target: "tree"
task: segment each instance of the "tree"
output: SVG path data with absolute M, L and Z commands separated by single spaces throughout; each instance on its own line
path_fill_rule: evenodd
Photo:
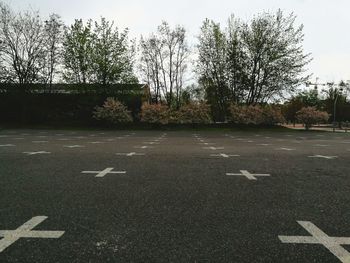
M 118 32 L 118 28 L 114 26 L 114 22 L 107 21 L 105 18 L 101 18 L 100 23 L 96 22 L 92 35 L 92 52 L 93 74 L 93 82 L 105 85 L 108 84 L 137 82 L 137 80 L 133 73 L 133 49 L 129 46 L 128 35 L 128 30 L 126 29 L 121 33 Z
M 56 14 L 51 14 L 48 20 L 45 21 L 44 31 L 46 39 L 45 44 L 46 42 L 45 49 L 45 57 L 43 57 L 43 62 L 44 66 L 42 75 L 45 83 L 48 83 L 50 88 L 51 89 L 55 76 L 58 70 L 58 66 L 61 62 L 62 58 L 62 52 L 63 30 L 64 25 L 62 21 L 60 16 Z
M 92 31 L 91 27 L 93 22 L 90 19 L 85 25 L 81 19 L 79 20 L 75 20 L 75 23 L 68 28 L 65 28 L 63 47 L 64 47 L 63 55 L 64 65 L 65 70 L 63 76 L 66 81 L 70 83 L 88 83 L 92 76 Z
M 73 25 L 65 30 L 64 51 L 64 62 L 65 70 L 64 77 L 68 82 L 77 83 L 96 83 L 104 85 L 120 83 L 135 83 L 137 80 L 133 73 L 133 48 L 130 46 L 128 38 L 128 30 L 126 29 L 120 34 L 117 27 L 114 26 L 114 22 L 107 21 L 105 18 L 101 18 L 100 22 L 93 22 L 90 20 L 85 24 L 80 20 L 76 20 Z
M 255 17 L 249 22 L 243 22 L 232 17 L 229 20 L 226 30 L 221 30 L 220 25 L 208 19 L 204 21 L 199 37 L 197 71 L 200 82 L 212 104 L 222 116 L 226 115 L 228 106 L 230 102 L 250 104 L 261 104 L 276 100 L 294 91 L 296 87 L 307 80 L 309 76 L 305 75 L 305 67 L 310 61 L 309 54 L 304 54 L 302 46 L 303 40 L 303 26 L 295 26 L 296 17 L 292 14 L 285 17 L 280 9 L 276 14 L 264 13 Z
M 39 74 L 43 67 L 42 63 L 45 52 L 46 40 L 44 32 L 44 24 L 40 18 L 37 11 L 20 13 L 15 13 L 6 5 L 0 2 L 0 41 L 1 45 L 0 56 L 2 60 L 3 74 L 5 73 L 5 80 L 16 82 L 20 84 L 25 84 L 34 83 L 39 81 Z
M 220 25 L 206 19 L 203 23 L 199 37 L 198 52 L 199 56 L 196 67 L 196 71 L 199 76 L 199 83 L 204 89 L 206 94 L 206 98 L 211 105 L 219 111 L 219 114 L 225 114 L 226 109 L 231 99 L 228 96 L 227 65 L 227 40 L 225 35 L 220 28 Z
M 175 29 L 171 29 L 167 22 L 163 22 L 158 28 L 156 33 L 147 38 L 142 37 L 140 42 L 141 56 L 141 65 L 140 63 L 141 72 L 144 78 L 150 85 L 152 89 L 155 102 L 165 100 L 169 107 L 179 108 L 184 85 L 184 79 L 187 68 L 187 61 L 189 54 L 189 49 L 186 42 L 186 30 L 180 26 L 176 26 Z
M 297 118 L 301 123 L 305 124 L 305 129 L 308 130 L 310 129 L 313 124 L 319 123 L 328 122 L 329 118 L 329 114 L 327 112 L 319 111 L 314 107 L 303 107 L 297 114 Z
M 304 76 L 305 66 L 310 62 L 309 54 L 304 54 L 302 47 L 303 37 L 303 26 L 294 27 L 296 17 L 293 13 L 285 17 L 280 9 L 275 15 L 266 13 L 254 18 L 250 24 L 243 25 L 242 40 L 246 50 L 248 66 L 247 83 L 248 93 L 246 99 L 246 103 L 250 104 L 267 102 L 277 97 L 283 97 L 285 93 L 289 93 L 293 92 L 295 88 L 307 80 L 309 76 Z

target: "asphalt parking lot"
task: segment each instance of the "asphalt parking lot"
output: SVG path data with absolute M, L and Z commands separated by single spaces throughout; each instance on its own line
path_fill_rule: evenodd
M 0 262 L 36 262 L 268 262 L 350 262 L 350 135 L 315 132 L 310 133 L 297 131 L 285 132 L 195 131 L 98 131 L 2 130 L 0 137 Z

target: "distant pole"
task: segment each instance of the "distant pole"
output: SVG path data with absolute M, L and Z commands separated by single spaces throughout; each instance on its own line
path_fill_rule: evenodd
M 336 122 L 336 107 L 339 96 L 339 93 L 342 93 L 343 89 L 342 87 L 338 90 L 337 91 L 336 96 L 334 104 L 333 120 L 333 132 L 335 132 Z

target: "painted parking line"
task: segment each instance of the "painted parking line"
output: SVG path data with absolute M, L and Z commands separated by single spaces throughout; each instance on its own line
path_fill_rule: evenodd
M 134 156 L 144 156 L 145 154 L 146 153 L 141 153 L 132 152 L 128 153 L 116 153 L 116 155 L 123 156 L 131 157 Z
M 34 152 L 23 152 L 24 154 L 29 155 L 34 155 L 47 154 L 51 154 L 51 152 L 43 151 L 36 151 Z
M 312 156 L 307 156 L 310 158 L 315 158 L 330 159 L 335 159 L 339 157 L 337 156 L 329 156 L 319 155 L 316 155 Z
M 0 145 L 0 147 L 15 147 L 15 145 L 11 144 L 2 144 L 4 145 Z
M 69 148 L 82 148 L 86 146 L 78 145 L 65 145 L 62 147 Z
M 126 171 L 113 171 L 114 168 L 107 168 L 101 171 L 83 171 L 80 173 L 89 174 L 96 174 L 95 178 L 96 177 L 101 178 L 109 174 L 126 174 Z
M 134 148 L 142 149 L 155 148 L 153 146 L 134 146 Z
M 282 148 L 278 148 L 275 150 L 289 151 L 295 151 L 296 149 L 289 148 L 283 147 Z
M 330 237 L 315 225 L 311 222 L 307 221 L 297 221 L 299 225 L 301 225 L 305 230 L 311 234 L 311 236 L 278 236 L 278 237 L 282 243 L 297 244 L 318 244 L 322 245 L 341 261 L 341 262 L 346 263 L 350 263 L 350 253 L 341 246 L 344 245 L 350 245 L 350 237 Z
M 212 154 L 209 156 L 216 157 L 228 158 L 231 157 L 240 157 L 240 155 L 235 155 L 229 154 L 222 153 L 218 154 Z
M 269 174 L 253 174 L 249 172 L 246 170 L 240 170 L 241 173 L 226 173 L 226 175 L 231 176 L 244 176 L 249 180 L 257 180 L 257 177 L 268 177 L 271 175 Z
M 210 150 L 222 150 L 225 148 L 223 147 L 203 147 L 203 149 Z
M 0 253 L 20 239 L 23 238 L 39 238 L 56 239 L 61 237 L 66 231 L 51 231 L 31 230 L 48 218 L 47 216 L 38 216 L 34 217 L 15 230 L 0 230 L 0 237 L 4 237 L 0 241 Z

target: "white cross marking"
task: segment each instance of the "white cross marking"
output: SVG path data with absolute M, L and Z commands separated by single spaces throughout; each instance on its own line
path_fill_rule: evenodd
M 245 170 L 240 170 L 241 174 L 233 173 L 226 173 L 226 175 L 231 176 L 244 176 L 248 178 L 250 180 L 257 180 L 256 176 L 257 177 L 268 177 L 271 175 L 269 174 L 252 174 Z
M 129 156 L 127 157 L 138 156 L 143 156 L 146 154 L 142 153 L 131 152 L 129 153 L 116 153 L 116 155 Z
M 278 236 L 278 237 L 282 243 L 288 243 L 311 244 L 320 244 L 327 248 L 327 249 L 343 263 L 350 263 L 350 253 L 340 245 L 350 245 L 350 238 L 344 237 L 330 237 L 315 225 L 311 222 L 307 221 L 297 221 L 301 226 L 311 234 L 311 236 Z
M 10 144 L 6 144 L 4 145 L 0 145 L 0 147 L 13 147 L 16 145 Z
M 94 177 L 103 177 L 108 174 L 126 174 L 126 171 L 111 171 L 115 168 L 106 168 L 105 170 L 101 171 L 82 171 L 82 173 L 87 174 L 98 174 Z
M 25 154 L 30 155 L 45 154 L 49 154 L 52 152 L 41 151 L 37 151 L 39 152 L 22 152 Z
M 313 156 L 309 156 L 309 158 L 317 158 L 330 159 L 334 159 L 339 157 L 337 156 L 327 156 L 319 155 L 315 155 Z
M 0 237 L 4 237 L 0 240 L 0 253 L 2 252 L 8 247 L 17 241 L 21 238 L 59 238 L 66 232 L 64 231 L 49 231 L 31 230 L 34 228 L 48 218 L 45 216 L 36 216 L 38 217 L 34 217 L 15 230 L 0 230 Z
M 211 156 L 216 157 L 221 157 L 225 158 L 234 157 L 238 157 L 241 155 L 232 155 L 221 153 L 219 154 L 211 154 Z
M 62 147 L 69 148 L 81 148 L 86 146 L 76 145 L 66 145 Z
M 223 147 L 203 147 L 203 149 L 216 150 L 221 150 L 225 148 Z

